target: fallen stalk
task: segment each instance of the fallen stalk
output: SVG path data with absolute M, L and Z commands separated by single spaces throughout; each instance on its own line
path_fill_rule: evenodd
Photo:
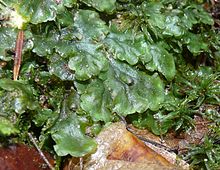
M 22 56 L 22 51 L 24 40 L 24 34 L 23 30 L 19 30 L 17 37 L 15 51 L 14 63 L 13 74 L 13 80 L 17 80 L 18 78 L 21 64 Z
M 37 144 L 37 143 L 32 134 L 30 133 L 28 133 L 28 135 L 31 141 L 37 150 L 41 157 L 47 165 L 51 170 L 54 170 L 54 168 L 50 163 L 46 157 Z
M 0 8 L 3 9 L 6 7 L 7 7 L 7 5 L 4 1 L 0 0 Z

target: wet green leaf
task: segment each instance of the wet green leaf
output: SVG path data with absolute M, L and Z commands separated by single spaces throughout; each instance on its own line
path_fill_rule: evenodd
M 182 29 L 179 25 L 180 25 L 180 18 L 177 16 L 167 16 L 166 19 L 165 23 L 166 27 L 165 25 L 165 30 L 163 32 L 164 35 L 175 36 L 182 36 L 184 33 L 183 27 Z
M 111 60 L 111 65 L 109 69 L 106 73 L 101 74 L 100 77 L 103 81 L 98 80 L 91 83 L 85 90 L 81 98 L 82 101 L 81 106 L 83 109 L 92 115 L 93 119 L 96 120 L 109 121 L 111 117 L 113 112 L 117 113 L 124 116 L 137 112 L 141 113 L 145 111 L 149 108 L 152 110 L 156 110 L 160 108 L 160 103 L 163 102 L 164 95 L 163 92 L 163 85 L 159 77 L 155 75 L 151 77 L 143 73 L 138 71 L 123 63 L 118 62 L 112 59 Z
M 53 74 L 60 78 L 62 80 L 73 80 L 75 79 L 75 75 L 73 71 L 68 67 L 68 63 L 65 59 L 58 55 L 53 55 L 52 57 L 51 55 L 50 61 L 51 59 L 51 63 L 49 65 L 49 70 L 50 74 Z
M 19 1 L 15 2 L 13 6 L 18 12 L 27 22 L 32 22 L 30 23 L 36 24 L 49 21 L 55 20 L 56 15 L 57 5 L 54 0 L 21 0 L 23 1 Z
M 208 51 L 208 44 L 205 42 L 204 41 L 201 35 L 197 34 L 196 36 L 196 34 L 188 33 L 184 38 L 184 40 L 187 45 L 187 47 L 191 53 L 192 52 L 194 54 L 198 54 L 204 51 Z
M 61 8 L 58 13 L 56 18 L 58 23 L 62 26 L 65 27 L 65 26 L 69 26 L 73 24 L 73 17 L 74 17 L 71 11 L 70 11 L 65 8 Z
M 35 53 L 40 56 L 45 56 L 49 54 L 52 54 L 57 43 L 57 40 L 59 36 L 55 33 L 50 32 L 50 34 L 46 35 L 47 34 L 42 35 L 38 35 L 34 36 L 33 40 L 34 44 L 34 47 L 32 51 Z
M 74 30 L 75 28 L 78 33 L 80 38 L 81 39 L 100 40 L 104 38 L 106 38 L 105 37 L 109 31 L 108 28 L 103 20 L 100 19 L 98 13 L 95 12 L 90 10 L 79 10 L 76 14 L 74 20 Z
M 152 110 L 156 110 L 159 109 L 160 105 L 164 98 L 163 89 L 163 84 L 160 79 L 157 75 L 149 76 L 142 72 L 136 70 L 127 65 L 128 64 L 121 63 L 111 59 L 111 67 L 107 73 L 106 79 L 104 82 L 106 86 L 110 92 L 113 100 L 113 111 L 118 113 L 124 115 L 130 114 L 136 112 L 142 112 L 149 108 Z
M 195 17 L 198 17 L 194 14 L 193 10 L 186 8 L 188 9 L 184 9 L 184 13 L 182 18 L 181 19 L 184 24 L 187 28 L 192 29 L 193 25 L 198 23 L 199 22 L 197 18 Z
M 92 77 L 95 76 L 96 76 L 102 71 L 106 71 L 108 68 L 108 63 L 106 57 L 104 53 L 98 50 L 99 46 L 92 44 L 89 42 L 83 42 L 77 44 L 79 51 L 74 57 L 70 58 L 68 65 L 70 69 L 75 71 L 76 77 L 79 80 L 87 80 Z
M 85 93 L 81 96 L 81 101 L 82 99 L 81 105 L 82 109 L 89 113 L 94 121 L 99 121 L 99 120 L 107 122 L 109 122 L 112 120 L 111 103 L 112 102 L 110 96 L 111 95 L 102 82 L 103 81 L 97 80 L 96 80 L 89 84 L 88 86 Z
M 163 47 L 163 43 L 158 43 L 160 44 L 152 45 L 151 45 L 149 50 L 152 57 L 152 61 L 150 62 L 145 65 L 148 70 L 148 67 L 151 71 L 156 70 L 157 70 L 163 74 L 168 80 L 172 80 L 174 78 L 176 70 L 175 67 L 174 59 L 172 55 L 164 48 Z
M 75 45 L 76 44 L 71 41 L 75 38 L 73 30 L 71 28 L 67 29 L 65 28 L 60 31 L 60 32 L 56 30 L 52 30 L 47 34 L 39 35 L 35 35 L 33 38 L 34 48 L 31 50 L 39 56 L 47 56 L 49 59 L 52 54 L 57 53 L 61 56 L 63 57 L 65 54 L 65 57 L 64 58 L 70 55 L 72 55 L 76 53 L 76 49 Z
M 133 34 L 131 30 L 127 30 L 124 32 L 114 32 L 114 31 L 109 34 L 105 40 L 106 45 L 107 43 L 107 48 L 112 52 L 114 56 L 120 60 L 124 61 L 124 60 L 128 62 L 128 63 L 132 65 L 137 64 L 137 63 L 139 60 L 145 63 L 150 61 L 152 57 L 151 56 L 149 53 L 147 46 L 147 43 L 146 43 L 142 34 L 140 35 Z
M 34 51 L 37 55 L 42 56 L 46 56 L 48 54 L 52 54 L 55 43 L 54 40 L 50 39 L 49 40 L 46 38 L 42 38 L 42 36 L 37 36 L 39 37 L 34 37 L 34 44 L 33 53 Z
M 117 0 L 109 0 L 105 1 L 101 0 L 80 0 L 89 6 L 91 6 L 97 9 L 98 10 L 103 12 L 104 11 L 108 13 L 112 13 L 116 7 L 115 5 L 116 1 Z
M 163 5 L 159 2 L 147 2 L 146 4 L 146 2 L 141 5 L 142 12 L 143 11 L 145 16 L 147 17 L 147 21 L 148 21 L 151 27 L 157 27 L 161 29 L 164 29 L 165 25 L 165 17 L 161 12 L 161 11 L 163 7 Z
M 83 132 L 80 127 L 79 121 L 78 121 L 76 116 L 72 115 L 65 119 L 60 122 L 57 122 L 57 124 L 55 128 L 52 133 L 52 137 L 56 143 L 57 144 L 53 146 L 56 152 L 59 156 L 65 156 L 69 154 L 72 156 L 77 157 L 81 157 L 86 155 L 86 154 L 94 152 L 96 147 L 96 144 L 94 140 L 86 136 Z

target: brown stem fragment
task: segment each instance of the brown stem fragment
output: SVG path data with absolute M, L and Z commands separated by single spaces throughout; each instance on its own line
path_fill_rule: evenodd
M 22 56 L 22 51 L 24 40 L 24 32 L 23 30 L 19 30 L 16 41 L 15 54 L 14 61 L 13 76 L 13 80 L 17 80 L 18 78 L 21 64 Z

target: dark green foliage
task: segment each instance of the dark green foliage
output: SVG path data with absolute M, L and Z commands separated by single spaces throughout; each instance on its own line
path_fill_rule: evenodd
M 192 146 L 192 147 L 189 152 L 185 157 L 186 160 L 191 161 L 191 166 L 195 169 L 219 169 L 220 165 L 220 150 L 219 141 L 213 138 L 208 138 L 207 135 L 203 144 L 198 146 Z
M 63 0 L 59 3 L 53 0 L 33 0 L 29 1 L 5 0 L 3 4 L 0 0 L 0 6 L 2 21 L 0 29 L 0 61 L 8 64 L 0 67 L 0 130 L 0 135 L 9 136 L 17 133 L 20 140 L 26 141 L 26 136 L 19 134 L 19 129 L 24 134 L 29 131 L 33 131 L 38 138 L 41 146 L 60 156 L 70 155 L 81 157 L 94 151 L 96 147 L 94 140 L 87 135 L 87 131 L 91 131 L 90 136 L 96 135 L 100 130 L 103 124 L 117 120 L 116 114 L 126 117 L 136 126 L 140 128 L 147 128 L 157 135 L 164 135 L 171 129 L 180 132 L 194 127 L 193 115 L 200 114 L 214 120 L 213 115 L 218 117 L 219 113 L 207 109 L 200 111 L 208 105 L 217 106 L 220 101 L 219 65 L 220 61 L 220 35 L 214 28 L 214 22 L 210 14 L 196 1 L 185 0 L 179 1 L 115 0 L 104 1 L 96 0 Z M 13 8 L 23 19 L 23 28 L 25 32 L 25 44 L 23 50 L 23 58 L 19 80 L 12 82 L 13 59 L 17 30 L 12 22 L 13 17 L 9 15 Z M 206 139 L 201 149 L 202 154 L 207 154 L 211 148 L 217 148 L 212 140 Z M 219 166 L 219 162 L 208 155 L 207 169 Z M 193 152 L 187 158 L 195 161 L 198 155 Z M 212 134 L 216 134 L 219 138 L 219 133 L 216 129 Z M 203 165 L 199 163 L 193 162 L 194 165 Z

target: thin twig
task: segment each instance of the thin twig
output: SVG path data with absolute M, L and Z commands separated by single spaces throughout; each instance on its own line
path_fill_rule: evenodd
M 80 170 L 83 170 L 83 157 L 80 157 Z
M 7 7 L 7 5 L 4 1 L 0 0 L 0 4 L 1 4 L 5 7 Z
M 31 141 L 37 150 L 41 157 L 47 165 L 51 170 L 54 170 L 54 168 L 50 163 L 46 157 L 37 144 L 37 143 L 32 134 L 28 132 L 28 135 Z
M 22 54 L 23 45 L 24 39 L 24 32 L 23 30 L 19 30 L 17 37 L 15 51 L 14 63 L 13 74 L 13 80 L 17 80 L 18 78 L 19 73 L 21 64 Z

